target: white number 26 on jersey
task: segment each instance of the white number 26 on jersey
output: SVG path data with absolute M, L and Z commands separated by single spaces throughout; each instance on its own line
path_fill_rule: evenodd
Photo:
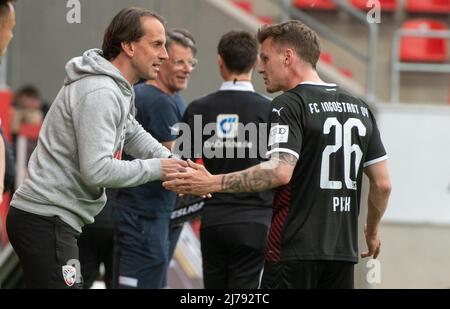
M 348 119 L 343 127 L 336 117 L 327 118 L 324 124 L 323 131 L 325 135 L 329 134 L 332 127 L 335 127 L 335 145 L 328 145 L 324 150 L 322 156 L 320 186 L 323 189 L 342 189 L 342 181 L 333 181 L 329 179 L 330 161 L 330 155 L 337 152 L 343 147 L 344 155 L 344 172 L 345 184 L 348 189 L 356 190 L 357 188 L 356 176 L 358 172 L 363 153 L 358 144 L 352 144 L 351 135 L 352 129 L 356 126 L 359 136 L 366 136 L 366 129 L 361 120 L 354 118 Z M 351 156 L 354 151 L 355 155 L 355 160 L 354 164 L 355 174 L 355 180 L 352 180 L 350 176 L 351 164 Z

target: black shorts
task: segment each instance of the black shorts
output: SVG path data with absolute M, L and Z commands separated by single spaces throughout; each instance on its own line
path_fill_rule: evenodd
M 41 289 L 52 288 L 50 289 L 80 288 L 82 285 L 82 279 L 78 254 L 77 238 L 79 237 L 79 233 L 56 216 L 52 217 L 40 216 L 11 207 L 8 214 L 7 221 L 7 232 L 11 243 L 18 256 L 24 272 L 25 280 L 25 284 L 27 288 Z
M 350 262 L 332 261 L 288 261 L 286 262 L 266 262 L 264 267 L 263 276 L 261 284 L 262 289 L 354 289 L 354 263 Z

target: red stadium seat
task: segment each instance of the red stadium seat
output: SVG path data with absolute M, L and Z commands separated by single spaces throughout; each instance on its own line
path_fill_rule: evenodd
M 445 38 L 415 37 L 408 36 L 410 37 L 402 37 L 400 44 L 400 57 L 401 61 L 418 62 L 446 62 L 448 58 L 448 40 Z M 445 23 L 438 21 L 426 19 L 418 19 L 407 21 L 403 24 L 402 29 L 421 30 L 421 29 L 428 30 L 447 30 L 448 28 Z
M 333 62 L 333 57 L 330 53 L 322 52 L 320 56 L 320 60 L 325 63 L 331 65 Z
M 253 14 L 253 4 L 251 2 L 242 0 L 233 0 L 232 2 L 238 7 L 243 10 L 250 14 Z
M 307 9 L 326 10 L 334 10 L 338 7 L 337 6 L 336 4 L 329 0 L 294 0 L 293 3 L 294 6 L 301 9 Z
M 254 10 L 252 2 L 241 0 L 232 0 L 232 3 L 239 8 L 243 10 L 249 14 L 254 15 Z M 271 24 L 273 23 L 273 19 L 269 16 L 259 16 L 257 17 L 261 24 Z
M 342 75 L 350 79 L 354 78 L 353 77 L 353 71 L 349 70 L 351 69 L 340 68 L 339 70 L 341 74 Z
M 328 65 L 334 66 L 334 59 L 332 54 L 326 52 L 322 52 L 320 56 L 320 61 Z M 336 65 L 335 68 L 339 71 L 341 75 L 345 76 L 347 78 L 353 78 L 353 73 L 351 70 L 343 68 L 336 68 Z
M 392 12 L 396 10 L 397 8 L 397 0 L 379 0 L 381 6 L 381 10 L 387 12 Z M 352 0 L 351 2 L 353 6 L 362 10 L 369 10 L 374 6 L 372 6 L 367 7 L 368 0 Z
M 406 8 L 408 12 L 427 13 L 441 13 L 446 14 L 450 13 L 450 0 L 407 0 Z
M 269 16 L 259 16 L 258 18 L 261 24 L 265 25 L 269 25 L 273 23 L 273 18 Z

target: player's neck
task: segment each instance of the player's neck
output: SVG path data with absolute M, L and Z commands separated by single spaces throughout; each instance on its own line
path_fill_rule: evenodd
M 324 83 L 324 81 L 319 77 L 318 73 L 314 70 L 304 70 L 306 71 L 297 72 L 291 76 L 288 80 L 288 85 L 287 89 L 291 89 L 302 83 L 306 82 L 319 83 Z
M 309 82 L 320 83 L 324 83 L 324 82 L 319 76 L 317 72 L 318 71 L 312 70 L 308 71 L 307 72 L 303 77 L 303 80 L 300 82 Z
M 239 74 L 234 74 L 232 73 L 226 74 L 225 73 L 223 77 L 224 81 L 241 82 L 251 82 L 252 78 L 252 75 L 250 71 L 249 73 Z

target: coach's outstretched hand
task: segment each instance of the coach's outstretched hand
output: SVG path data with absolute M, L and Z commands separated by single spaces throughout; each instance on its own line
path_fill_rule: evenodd
M 163 173 L 163 180 L 167 180 L 167 176 L 171 174 L 182 172 L 186 172 L 188 167 L 188 163 L 185 161 L 177 159 L 169 158 L 171 159 L 160 159 L 160 161 Z
M 166 189 L 174 191 L 180 194 L 189 194 L 201 196 L 210 196 L 209 193 L 212 192 L 211 182 L 215 176 L 211 175 L 204 166 L 197 164 L 190 160 L 187 160 L 188 168 L 183 171 L 183 170 L 167 175 L 163 184 Z

